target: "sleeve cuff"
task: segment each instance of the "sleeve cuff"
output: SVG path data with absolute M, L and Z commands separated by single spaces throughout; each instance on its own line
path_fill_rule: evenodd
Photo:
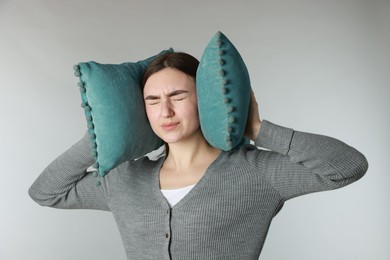
M 80 161 L 82 161 L 86 163 L 90 166 L 95 162 L 95 160 L 92 155 L 91 143 L 90 140 L 88 132 L 86 132 L 82 138 L 77 142 L 67 151 L 65 152 L 68 152 L 73 156 L 80 159 Z
M 270 122 L 266 120 L 262 120 L 260 130 L 255 141 L 255 145 L 277 152 L 281 154 L 287 155 L 289 150 L 294 131 L 290 128 L 283 127 Z

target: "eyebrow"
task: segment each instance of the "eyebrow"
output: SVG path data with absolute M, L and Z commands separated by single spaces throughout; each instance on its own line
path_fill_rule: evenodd
M 189 91 L 183 90 L 175 90 L 175 91 L 168 93 L 167 96 L 170 97 L 186 93 L 189 93 Z M 149 96 L 145 97 L 145 100 L 153 100 L 160 99 L 160 96 L 152 95 L 147 95 Z

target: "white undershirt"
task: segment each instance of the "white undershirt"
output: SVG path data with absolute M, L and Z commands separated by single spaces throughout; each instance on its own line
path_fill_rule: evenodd
M 165 189 L 167 190 L 161 189 L 161 191 L 162 193 L 167 200 L 170 206 L 172 207 L 177 204 L 180 200 L 186 196 L 195 185 L 196 184 L 192 185 L 177 189 Z

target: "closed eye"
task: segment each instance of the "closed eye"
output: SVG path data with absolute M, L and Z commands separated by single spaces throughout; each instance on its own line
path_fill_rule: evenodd
M 180 98 L 175 98 L 172 100 L 176 101 L 180 101 L 185 99 L 187 97 L 178 97 Z
M 151 105 L 155 105 L 159 103 L 160 101 L 160 97 L 151 95 L 150 95 L 146 97 L 145 100 L 146 104 Z
M 177 90 L 167 94 L 167 97 L 171 98 L 171 100 L 176 101 L 180 101 L 186 99 L 188 96 L 189 91 L 183 90 Z M 149 103 L 146 104 L 150 105 L 154 105 L 159 104 L 161 99 L 160 96 L 156 95 L 149 95 L 144 98 L 144 100 Z

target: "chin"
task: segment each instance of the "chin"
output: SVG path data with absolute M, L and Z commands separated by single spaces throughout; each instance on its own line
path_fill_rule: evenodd
M 199 127 L 191 131 L 180 131 L 180 130 L 168 132 L 162 131 L 160 131 L 156 133 L 165 143 L 170 144 L 178 143 L 183 141 L 187 141 L 195 138 L 196 139 L 200 137 L 198 136 L 202 136 L 201 132 Z
M 165 137 L 164 138 L 160 137 L 165 143 L 170 144 L 178 143 L 179 142 L 183 140 L 181 138 Z

